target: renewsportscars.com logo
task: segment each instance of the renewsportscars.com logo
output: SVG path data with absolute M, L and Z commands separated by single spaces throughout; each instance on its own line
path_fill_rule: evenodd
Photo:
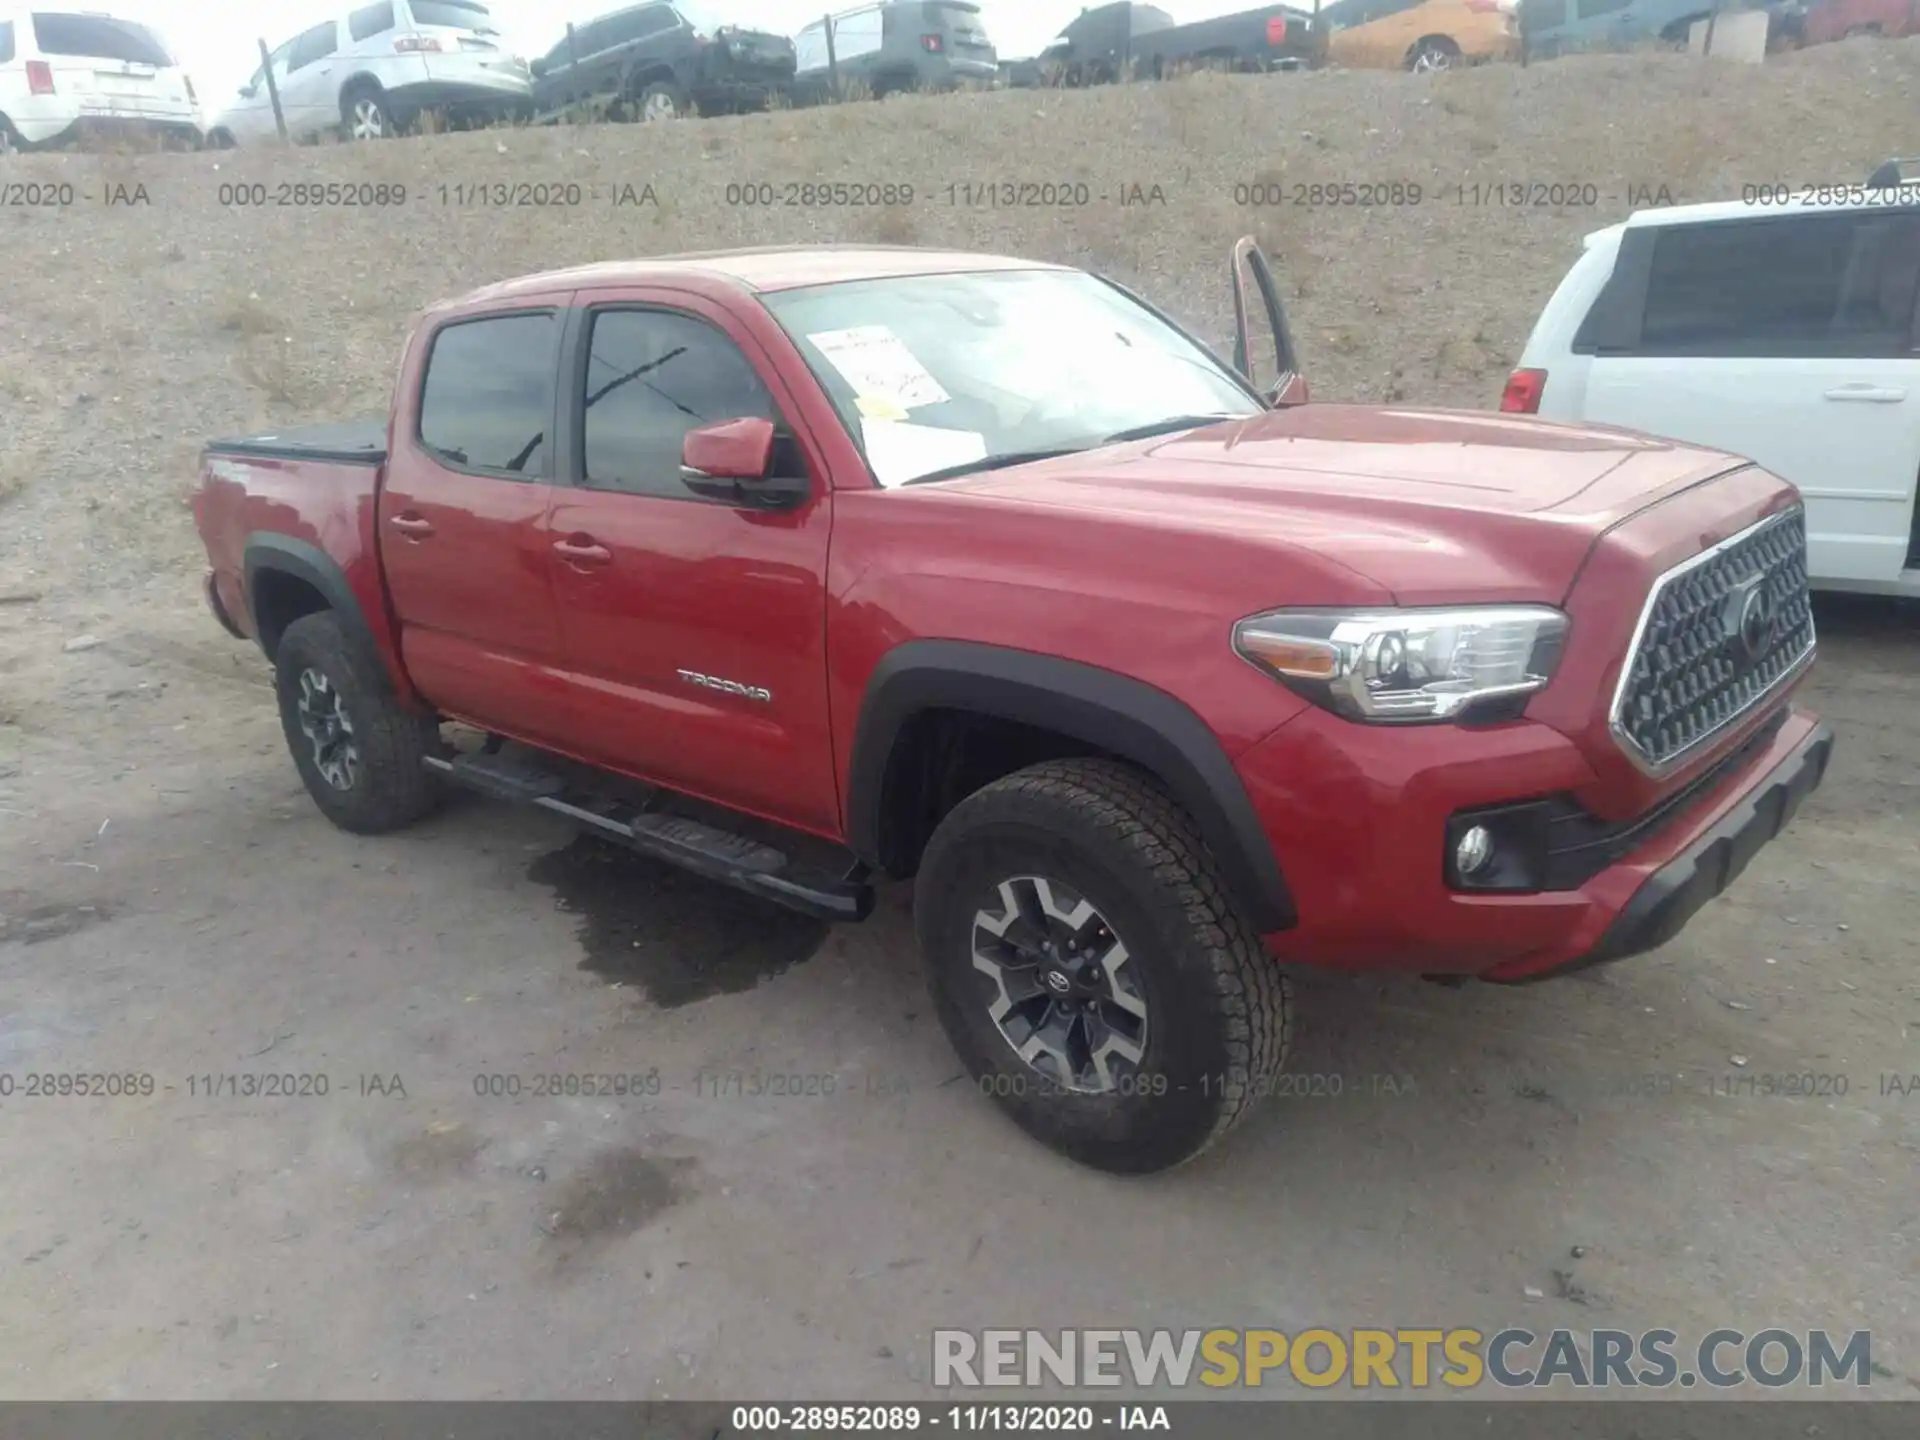
M 1224 1388 L 1298 1385 L 1320 1390 L 1343 1385 L 1353 1389 L 1502 1388 L 1649 1389 L 1870 1385 L 1873 1373 L 1870 1331 L 1853 1331 L 1840 1338 L 1827 1331 L 1715 1329 L 1687 1348 L 1673 1330 L 1554 1329 L 1543 1335 L 1518 1327 L 1487 1333 L 1469 1328 L 1311 1328 L 1291 1334 L 1271 1329 L 1153 1330 L 936 1330 L 933 1334 L 933 1385 L 958 1388 L 1159 1386 Z

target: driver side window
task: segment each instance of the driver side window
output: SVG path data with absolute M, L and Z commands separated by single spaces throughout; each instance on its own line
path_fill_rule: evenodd
M 593 315 L 584 399 L 584 482 L 588 487 L 685 500 L 698 499 L 679 479 L 683 441 L 691 429 L 732 419 L 762 417 L 775 423 L 774 475 L 805 475 L 804 460 L 772 397 L 750 361 L 726 334 L 703 320 L 666 310 L 603 310 Z

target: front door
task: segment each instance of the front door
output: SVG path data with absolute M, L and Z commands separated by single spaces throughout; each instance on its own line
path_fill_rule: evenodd
M 561 643 L 555 616 L 546 518 L 552 496 L 556 376 L 565 294 L 491 314 L 451 321 L 420 343 L 430 346 L 422 366 L 411 365 L 397 397 L 391 447 L 377 513 L 378 545 L 407 670 L 422 695 L 450 716 L 536 742 L 564 744 L 563 691 L 554 674 Z
M 569 452 L 550 518 L 553 586 L 564 638 L 577 753 L 611 767 L 797 827 L 831 835 L 839 828 L 826 695 L 824 576 L 832 506 L 825 467 L 809 436 L 792 428 L 793 398 L 760 346 L 719 306 L 680 291 L 614 291 L 579 317 L 568 376 Z M 699 497 L 679 478 L 683 438 L 691 428 L 750 416 L 771 418 L 778 428 L 775 465 L 814 481 L 810 498 L 789 510 L 765 511 Z

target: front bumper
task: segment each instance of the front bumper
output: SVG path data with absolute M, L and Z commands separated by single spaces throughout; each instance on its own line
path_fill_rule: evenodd
M 1482 979 L 1511 983 L 1535 981 L 1644 953 L 1673 939 L 1697 911 L 1728 888 L 1755 854 L 1782 831 L 1806 796 L 1821 784 L 1835 743 L 1830 727 L 1818 725 L 1684 850 L 1653 873 L 1638 888 L 1592 949 L 1571 961 L 1542 968 L 1521 964 L 1483 972 Z
M 1234 762 L 1296 902 L 1296 925 L 1265 937 L 1269 949 L 1284 960 L 1336 969 L 1410 972 L 1516 982 L 1642 952 L 1670 939 L 1693 913 L 1727 886 L 1824 776 L 1832 733 L 1805 711 L 1778 706 L 1727 740 L 1720 771 L 1643 830 L 1617 815 L 1623 841 L 1587 846 L 1565 888 L 1504 892 L 1453 888 L 1444 871 L 1448 819 L 1476 807 L 1539 796 L 1592 797 L 1606 789 L 1575 744 L 1548 725 L 1522 722 L 1484 728 L 1359 726 L 1313 708 L 1301 713 Z

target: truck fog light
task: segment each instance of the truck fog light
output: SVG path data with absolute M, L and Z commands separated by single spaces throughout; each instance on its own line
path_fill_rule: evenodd
M 1457 873 L 1463 877 L 1471 876 L 1483 868 L 1491 857 L 1494 848 L 1492 834 L 1486 826 L 1475 825 L 1468 828 L 1460 837 L 1456 844 L 1454 860 Z

